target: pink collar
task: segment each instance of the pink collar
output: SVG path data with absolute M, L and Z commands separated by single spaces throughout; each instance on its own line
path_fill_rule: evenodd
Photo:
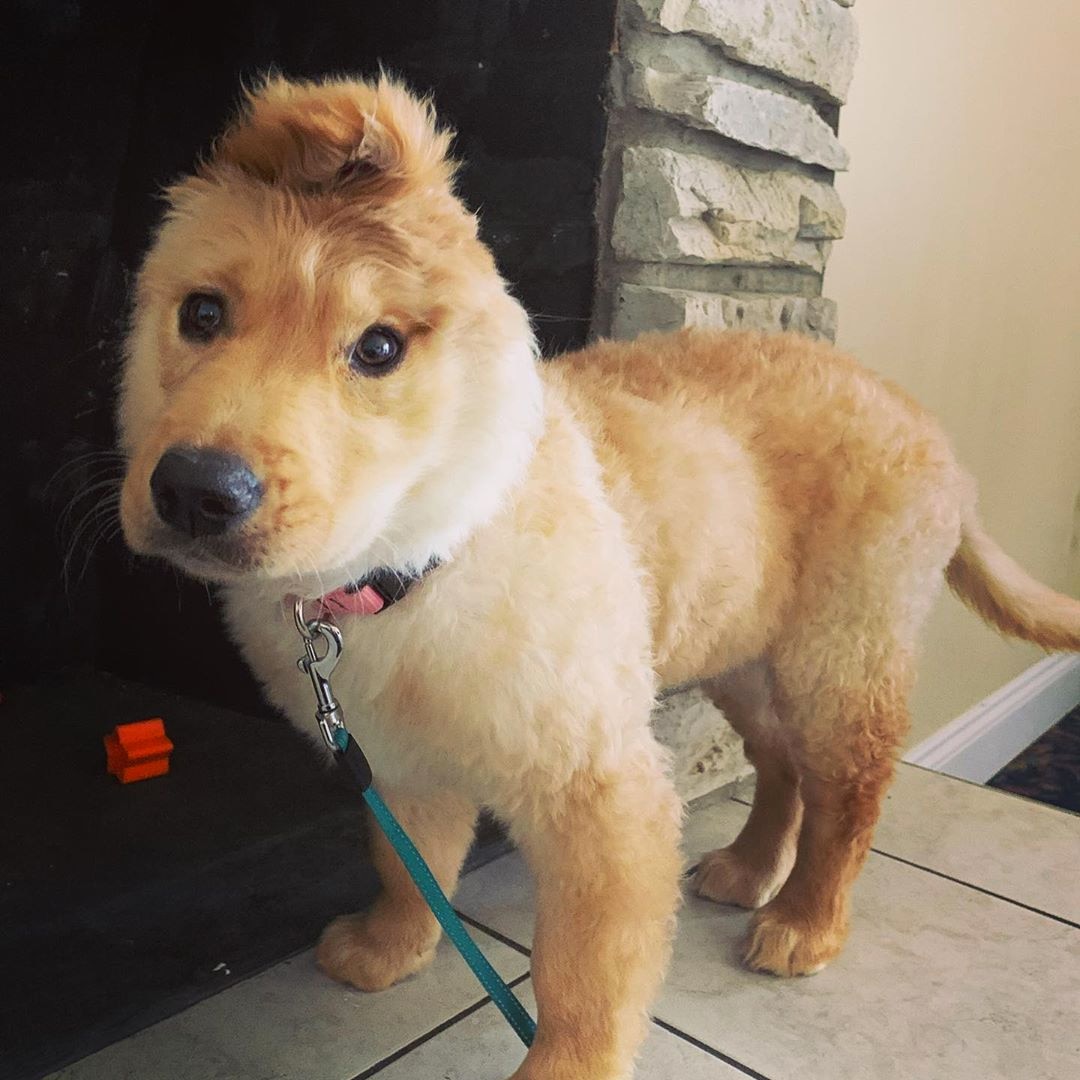
M 379 613 L 388 605 L 386 600 L 371 584 L 363 584 L 358 588 L 344 586 L 320 598 L 317 602 L 319 606 L 318 617 L 335 616 L 344 614 L 351 615 L 373 615 Z
M 388 567 L 377 568 L 358 581 L 350 583 L 323 596 L 316 602 L 319 606 L 318 617 L 349 615 L 365 616 L 377 614 L 404 598 L 411 588 L 439 566 L 442 561 L 434 556 L 419 573 L 408 571 L 398 571 Z

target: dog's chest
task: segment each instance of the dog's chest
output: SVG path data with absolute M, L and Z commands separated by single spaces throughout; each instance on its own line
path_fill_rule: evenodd
M 330 677 L 333 692 L 341 704 L 347 726 L 361 744 L 382 781 L 397 788 L 446 786 L 455 768 L 425 736 L 428 710 L 402 710 L 399 702 L 410 693 L 407 674 L 412 669 L 422 679 L 425 645 L 421 628 L 406 629 L 414 620 L 399 617 L 399 613 L 388 611 L 377 616 L 340 619 L 344 650 Z M 296 727 L 322 742 L 315 718 L 316 703 L 310 679 L 296 666 L 304 645 L 293 624 L 291 613 L 272 605 L 233 595 L 226 604 L 230 629 L 252 671 L 263 685 L 268 697 Z
M 648 736 L 649 711 L 655 688 L 648 655 L 646 611 L 641 593 L 583 573 L 568 576 L 534 558 L 519 560 L 530 572 L 513 575 L 505 560 L 491 558 L 478 567 L 458 562 L 438 569 L 397 604 L 376 615 L 340 618 L 344 652 L 330 679 L 347 724 L 368 755 L 380 783 L 402 790 L 452 789 L 487 805 L 508 805 L 520 796 L 522 777 L 543 774 L 542 787 L 556 786 L 588 763 L 603 765 Z M 314 695 L 310 681 L 296 666 L 304 647 L 289 610 L 235 588 L 226 593 L 227 618 L 234 638 L 274 704 L 300 729 L 316 734 Z M 618 584 L 632 580 L 628 563 Z

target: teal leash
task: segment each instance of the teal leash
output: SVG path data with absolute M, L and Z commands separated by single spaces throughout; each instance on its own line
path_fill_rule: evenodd
M 331 690 L 328 676 L 339 660 L 343 647 L 340 631 L 333 624 L 320 620 L 306 621 L 303 616 L 303 601 L 298 599 L 295 604 L 296 625 L 305 642 L 305 654 L 297 665 L 310 676 L 317 700 L 316 718 L 325 740 L 339 763 L 344 766 L 358 783 L 364 800 L 442 928 L 496 1006 L 525 1045 L 531 1046 L 537 1024 L 472 939 L 420 852 L 372 785 L 373 777 L 370 763 L 345 726 L 341 708 Z M 326 652 L 319 657 L 315 642 L 321 639 L 326 643 Z
M 487 993 L 524 1044 L 530 1047 L 536 1031 L 535 1022 L 471 937 L 417 848 L 375 789 L 369 786 L 361 790 L 362 794 L 374 817 L 403 863 L 444 931 Z M 339 758 L 355 776 L 355 770 L 349 763 L 350 749 L 363 756 L 359 747 L 347 731 L 341 730 L 335 735 L 340 751 Z

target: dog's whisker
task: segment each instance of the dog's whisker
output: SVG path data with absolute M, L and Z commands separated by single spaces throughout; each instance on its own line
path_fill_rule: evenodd
M 67 595 L 82 582 L 91 564 L 95 552 L 103 540 L 111 540 L 121 531 L 116 513 L 116 504 L 106 503 L 99 503 L 90 508 L 73 531 L 62 563 L 61 575 Z M 74 558 L 81 546 L 85 550 L 79 572 L 73 582 L 71 573 Z
M 311 572 L 315 579 L 319 596 L 325 596 L 329 590 L 326 588 L 321 571 L 313 555 L 309 554 L 306 557 L 311 566 Z
M 392 558 L 392 562 L 389 568 L 395 577 L 399 586 L 403 586 L 404 582 L 397 568 L 401 563 L 399 547 L 387 538 L 383 541 L 390 550 Z M 415 567 L 412 569 L 420 569 Z
M 78 548 L 82 544 L 94 535 L 97 530 L 111 522 L 113 516 L 109 508 L 94 507 L 81 518 L 77 526 L 72 531 L 69 546 L 69 556 L 73 554 Z
M 71 515 L 81 502 L 96 495 L 98 492 L 105 491 L 109 493 L 106 498 L 115 493 L 116 498 L 119 499 L 119 490 L 120 480 L 116 478 L 100 480 L 81 488 L 73 494 L 58 518 L 58 524 L 62 531 L 66 526 Z
M 95 553 L 101 544 L 110 542 L 110 538 L 107 534 L 107 526 L 103 524 L 92 532 L 88 542 L 87 549 L 79 574 L 75 580 L 74 587 L 78 588 L 90 567 Z
M 117 451 L 111 450 L 97 450 L 79 455 L 60 464 L 46 483 L 44 489 L 46 493 L 72 472 L 81 468 L 89 469 L 98 466 L 107 469 L 122 469 L 125 462 L 125 455 Z

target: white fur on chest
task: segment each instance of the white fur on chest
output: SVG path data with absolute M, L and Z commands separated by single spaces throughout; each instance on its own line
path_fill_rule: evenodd
M 379 779 L 396 788 L 427 790 L 461 782 L 423 739 L 401 739 L 397 718 L 379 706 L 391 677 L 404 660 L 402 653 L 416 621 L 401 607 L 369 618 L 342 618 L 343 654 L 330 679 L 334 694 L 341 704 L 346 724 L 371 761 Z M 315 719 L 316 703 L 311 682 L 296 664 L 303 651 L 303 642 L 295 628 L 291 609 L 234 590 L 226 596 L 226 611 L 232 634 L 271 702 L 280 709 L 296 727 L 324 745 Z
M 590 619 L 589 603 L 561 597 L 556 568 L 540 567 L 514 584 L 497 568 L 479 579 L 453 564 L 437 570 L 400 602 L 376 616 L 341 618 L 344 652 L 331 680 L 349 727 L 371 761 L 378 784 L 401 791 L 454 790 L 482 805 L 508 805 L 518 797 L 526 773 L 535 789 L 555 789 L 581 767 L 619 758 L 632 745 L 648 742 L 648 709 L 652 696 L 645 614 L 618 623 L 602 608 Z M 289 610 L 234 590 L 228 594 L 226 606 L 231 632 L 271 700 L 299 728 L 318 737 L 311 683 L 295 664 L 303 649 Z M 583 589 L 592 587 L 582 574 Z

